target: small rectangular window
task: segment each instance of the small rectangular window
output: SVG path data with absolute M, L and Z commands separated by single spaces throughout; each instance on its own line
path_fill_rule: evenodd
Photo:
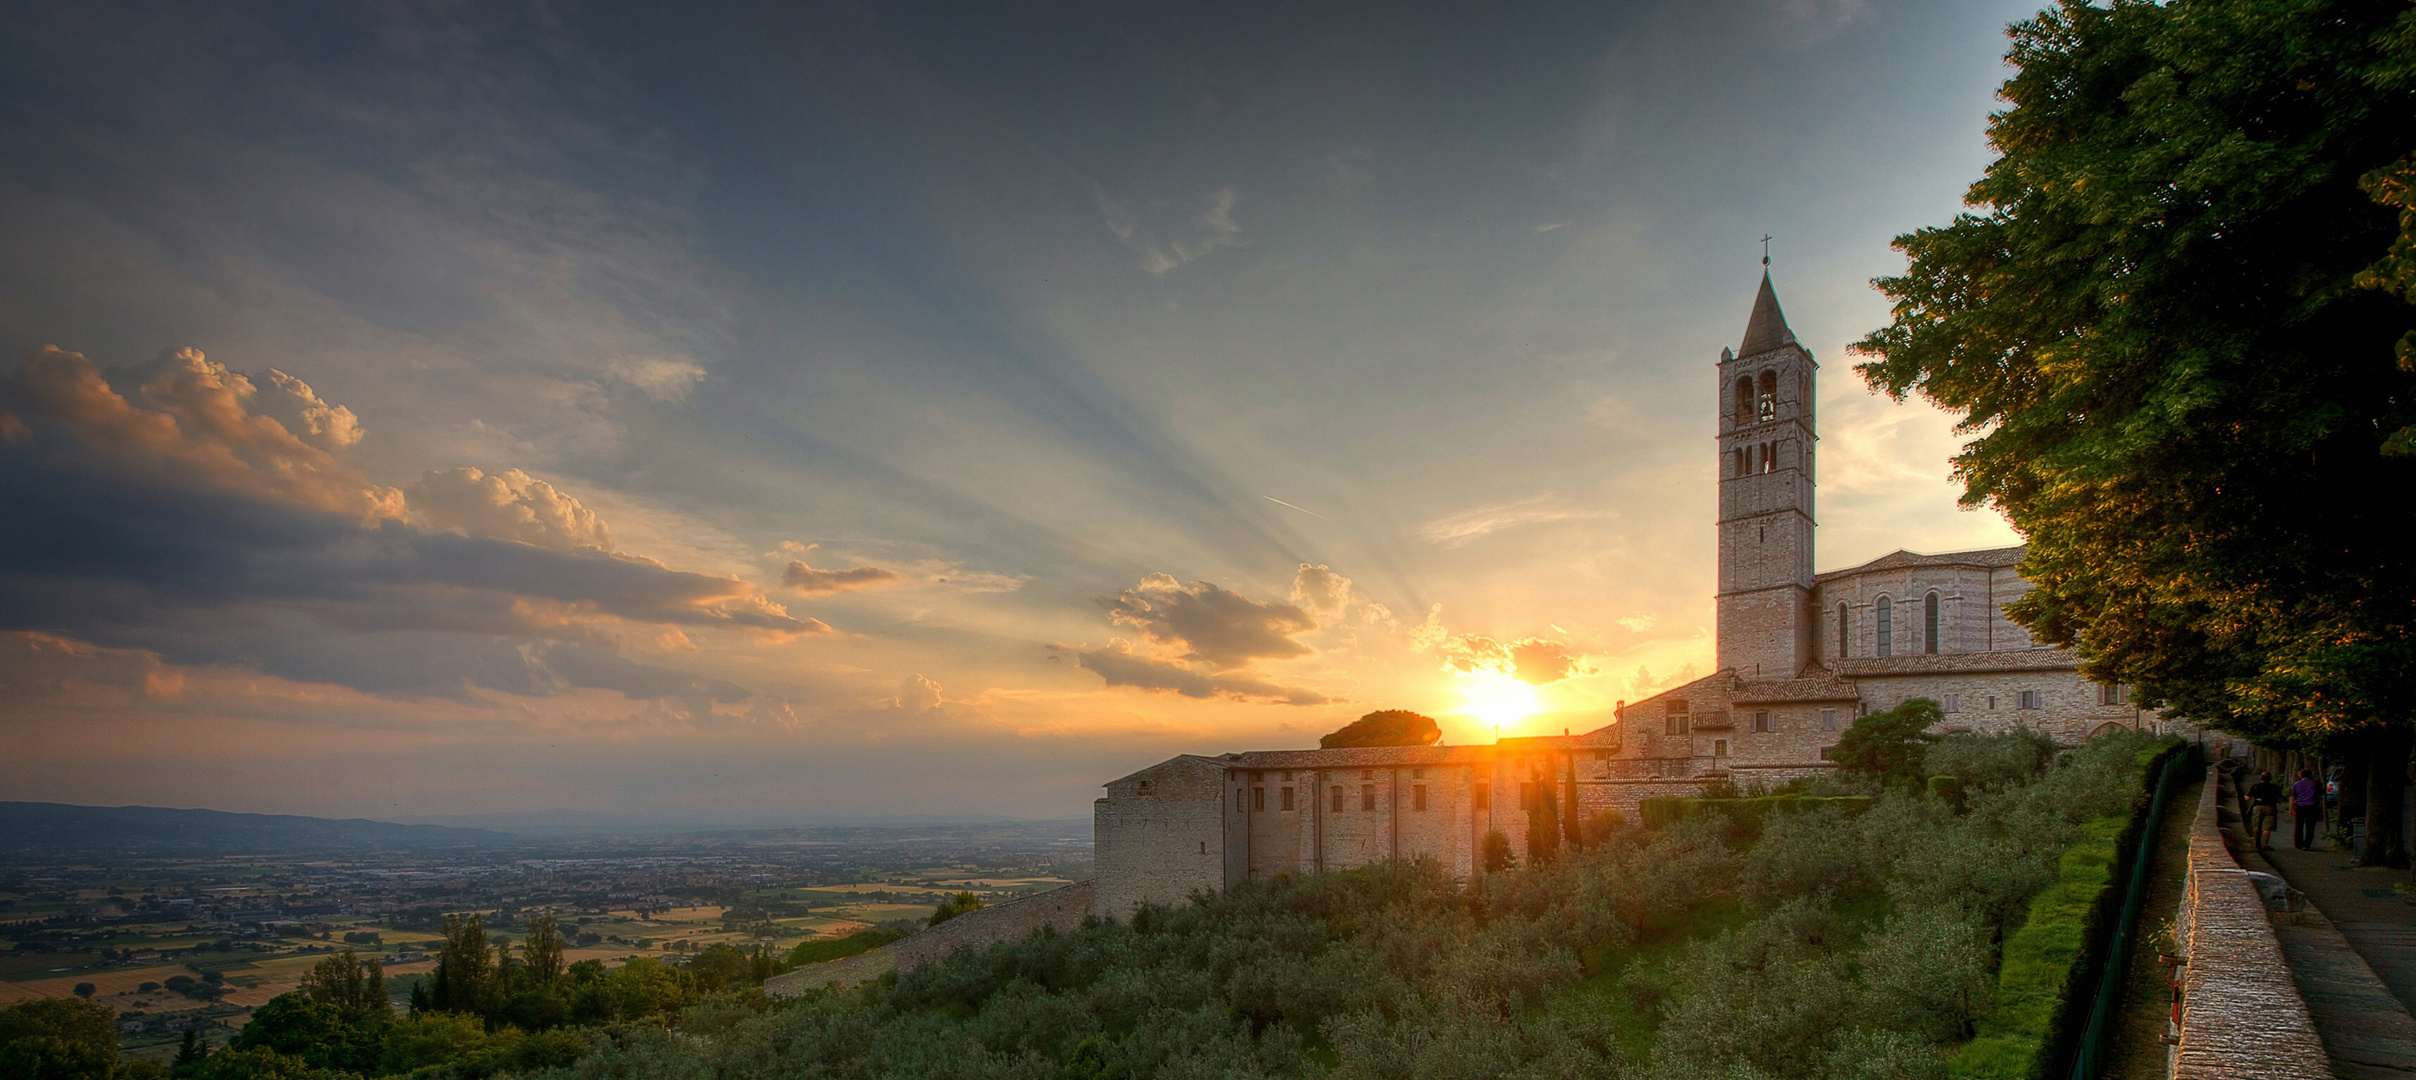
M 2040 692 L 2035 690 L 2026 690 L 2019 693 L 2019 708 L 2026 710 L 2036 710 L 2042 708 L 2041 700 L 2042 696 Z
M 1257 811 L 1265 811 L 1265 787 L 1252 787 L 1252 810 Z
M 1490 810 L 1489 789 L 1489 784 L 1483 783 L 1476 783 L 1473 788 L 1472 800 L 1474 809 L 1481 811 Z
M 1423 811 L 1427 809 L 1427 788 L 1425 784 L 1413 785 L 1412 791 L 1413 795 L 1413 811 Z
M 1837 709 L 1820 709 L 1821 730 L 1825 732 L 1833 732 L 1837 730 Z
M 1363 811 L 1372 811 L 1376 809 L 1376 786 L 1372 784 L 1363 784 L 1362 788 L 1361 797 Z
M 2128 688 L 2126 684 L 2101 684 L 2099 688 L 2100 692 L 2101 705 L 2112 706 L 2119 706 L 2127 704 Z
M 1722 738 L 1721 740 L 1715 740 L 1715 757 L 1727 755 L 1728 741 Z
M 1280 808 L 1284 811 L 1295 811 L 1295 789 L 1289 785 L 1280 789 Z
M 1826 761 L 1833 759 L 1833 746 L 1820 747 L 1819 756 L 1821 760 Z
M 1960 712 L 1960 701 L 1959 694 L 1948 693 L 1943 696 L 1942 712 L 1950 714 Z
M 1235 808 L 1237 812 L 1243 812 L 1247 810 L 1246 794 L 1243 789 L 1237 787 Z
M 1520 782 L 1519 805 L 1522 812 L 1534 812 L 1536 799 L 1536 785 L 1530 781 Z
M 1987 709 L 1993 712 L 1996 708 L 1996 697 L 1992 695 L 1987 697 Z
M 1333 813 L 1342 813 L 1345 809 L 1345 788 L 1340 785 L 1334 785 L 1331 790 L 1331 808 Z
M 1759 733 L 1767 733 L 1772 731 L 1771 714 L 1767 711 L 1755 711 L 1752 731 Z

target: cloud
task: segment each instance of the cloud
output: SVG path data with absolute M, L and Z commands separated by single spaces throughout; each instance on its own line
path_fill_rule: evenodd
M 169 350 L 133 373 L 144 408 L 116 391 L 85 356 L 44 345 L 26 356 L 0 388 L 0 423 L 13 447 L 58 468 L 101 471 L 163 485 L 310 508 L 366 521 L 402 517 L 403 494 L 372 483 L 362 473 L 337 461 L 326 449 L 297 437 L 278 419 L 249 410 L 259 395 L 254 382 L 190 348 Z M 330 409 L 324 419 L 329 431 L 358 432 L 347 410 L 340 424 Z M 280 399 L 290 404 L 310 393 L 297 379 L 290 390 L 279 387 Z M 313 438 L 328 443 L 336 436 L 324 434 Z
M 1341 617 L 1349 606 L 1352 583 L 1349 579 L 1321 564 L 1301 563 L 1298 569 L 1290 594 L 1293 605 L 1307 612 L 1319 622 L 1329 622 Z
M 574 498 L 516 468 L 490 474 L 471 466 L 446 470 L 432 470 L 404 491 L 413 521 L 430 529 L 509 540 L 554 549 L 591 548 L 609 550 L 614 546 L 608 529 L 598 516 Z
M 1574 676 L 1592 674 L 1594 670 L 1585 664 L 1582 657 L 1565 643 L 1550 639 L 1534 637 L 1505 642 L 1478 635 L 1450 637 L 1439 646 L 1444 662 L 1450 669 L 1466 673 L 1490 672 L 1509 675 L 1532 685 L 1545 685 Z
M 1319 626 L 1332 626 L 1354 621 L 1364 625 L 1390 624 L 1393 615 L 1384 605 L 1354 596 L 1352 580 L 1321 564 L 1301 563 L 1298 568 L 1290 593 L 1292 604 L 1309 614 Z
M 897 695 L 891 700 L 890 708 L 912 712 L 925 712 L 939 707 L 943 701 L 942 688 L 940 684 L 919 674 L 908 675 L 900 685 Z
M 613 357 L 604 367 L 608 374 L 659 401 L 683 401 L 709 373 L 702 365 L 684 356 L 638 356 L 623 355 Z
M 1106 225 L 1117 238 L 1140 255 L 1142 268 L 1153 275 L 1162 275 L 1218 249 L 1242 244 L 1242 229 L 1232 216 L 1238 199 L 1236 188 L 1228 184 L 1215 189 L 1189 223 L 1195 232 L 1190 238 L 1160 241 L 1135 220 L 1131 212 L 1102 193 L 1096 195 Z
M 1314 650 L 1293 638 L 1317 627 L 1316 619 L 1294 604 L 1257 601 L 1206 581 L 1195 581 L 1187 588 L 1167 574 L 1150 574 L 1137 587 L 1100 601 L 1112 622 L 1138 630 L 1151 642 L 1182 651 L 1181 658 L 1221 669 L 1241 668 L 1261 659 L 1283 660 L 1308 655 Z
M 1506 642 L 1480 635 L 1453 635 L 1441 620 L 1441 604 L 1433 605 L 1423 623 L 1410 631 L 1411 648 L 1416 652 L 1437 652 L 1448 670 L 1467 674 L 1488 673 L 1507 675 L 1533 685 L 1545 685 L 1571 677 L 1594 674 L 1596 670 L 1585 662 L 1583 655 L 1564 642 L 1542 637 L 1529 637 Z
M 783 572 L 783 583 L 796 591 L 811 595 L 825 594 L 899 581 L 903 577 L 894 571 L 874 566 L 861 566 L 839 571 L 816 569 L 801 560 L 791 560 Z
M 182 691 L 182 675 L 164 666 L 156 655 L 143 650 L 105 649 L 42 632 L 0 632 L 0 697 L 38 697 L 58 695 L 77 685 L 97 686 L 154 697 L 171 697 Z
M 1123 686 L 1156 691 L 1169 691 L 1185 697 L 1204 699 L 1222 697 L 1243 700 L 1262 700 L 1289 705 L 1320 705 L 1334 700 L 1326 695 L 1302 688 L 1286 687 L 1247 676 L 1203 674 L 1179 664 L 1133 654 L 1127 644 L 1117 641 L 1104 648 L 1077 652 L 1079 666 L 1101 675 L 1107 686 Z
M 0 630 L 32 632 L 65 645 L 16 643 L 19 654 L 120 656 L 111 650 L 139 650 L 165 663 L 230 665 L 303 682 L 340 684 L 376 694 L 461 696 L 477 689 L 540 697 L 590 687 L 658 701 L 670 712 L 698 718 L 749 693 L 729 683 L 622 657 L 621 630 L 642 623 L 641 641 L 683 628 L 733 630 L 763 641 L 831 633 L 821 621 L 793 616 L 752 583 L 607 552 L 609 533 L 578 501 L 515 470 L 429 472 L 407 493 L 375 484 L 325 449 L 358 441 L 358 422 L 289 375 L 263 376 L 273 393 L 193 350 L 174 350 L 120 375 L 140 404 L 111 386 L 83 356 L 44 347 L 0 381 L 0 550 Z M 285 410 L 309 440 L 254 407 Z
M 1521 526 L 1576 520 L 1589 520 L 1614 516 L 1612 511 L 1585 509 L 1571 506 L 1548 494 L 1513 502 L 1485 505 L 1454 513 L 1427 523 L 1418 531 L 1430 541 L 1448 546 L 1457 546 L 1492 533 Z
M 255 406 L 260 414 L 275 419 L 296 438 L 330 452 L 343 450 L 359 442 L 366 434 L 351 409 L 325 402 L 303 381 L 271 367 L 254 381 L 267 383 L 267 388 L 258 390 Z

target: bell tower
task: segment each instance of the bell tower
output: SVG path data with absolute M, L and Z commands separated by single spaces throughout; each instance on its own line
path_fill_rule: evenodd
M 1815 361 L 1788 328 L 1766 268 L 1741 345 L 1734 353 L 1724 348 L 1719 363 L 1719 471 L 1717 664 L 1749 679 L 1792 679 L 1817 656 L 1816 621 L 1811 610 L 1814 525 Z

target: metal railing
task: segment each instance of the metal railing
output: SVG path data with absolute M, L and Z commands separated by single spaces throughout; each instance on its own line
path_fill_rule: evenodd
M 2192 755 L 2186 750 L 2168 755 L 2159 774 L 2144 825 L 2131 858 L 2131 870 L 2087 1023 L 2076 1048 L 2070 1080 L 2097 1080 L 2103 1070 L 2114 1017 L 2126 994 L 2130 954 L 2155 855 L 2162 815 L 2176 777 Z

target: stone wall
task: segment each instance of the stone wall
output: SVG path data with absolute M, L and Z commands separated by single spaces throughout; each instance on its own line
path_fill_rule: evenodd
M 2274 1080 L 2320 1080 L 2331 1075 L 2326 1053 L 2284 958 L 2263 900 L 2228 848 L 2219 829 L 2220 780 L 2210 768 L 2189 838 L 2188 876 L 2176 929 L 2188 962 L 2183 968 L 2183 1011 L 2170 1072 L 2174 1080 L 2256 1077 Z
M 2065 745 L 2075 745 L 2108 725 L 2155 729 L 2157 716 L 2129 704 L 2103 705 L 2101 687 L 2070 667 L 2029 670 L 1949 670 L 1888 675 L 1859 674 L 1853 677 L 1870 712 L 1887 709 L 1915 697 L 1927 697 L 1952 707 L 1936 730 L 1943 732 L 1964 731 L 1987 734 L 2024 727 L 2047 734 Z M 2040 708 L 2020 708 L 2024 691 L 2038 694 Z
M 1224 791 L 1224 769 L 1213 760 L 1184 755 L 1107 784 L 1109 796 L 1094 803 L 1094 853 L 1098 898 L 1097 913 L 1104 917 L 1126 920 L 1140 903 L 1182 904 L 1192 892 L 1221 890 L 1236 873 L 1227 858 L 1246 855 L 1243 845 L 1227 843 L 1227 818 L 1235 813 Z
M 1019 940 L 1044 927 L 1071 933 L 1090 915 L 1096 898 L 1093 882 L 1083 881 L 1045 892 L 969 912 L 878 949 L 856 956 L 809 966 L 766 981 L 765 989 L 774 995 L 789 995 L 834 984 L 856 985 L 893 970 L 902 971 L 942 959 L 959 948 L 980 948 L 1002 942 Z

